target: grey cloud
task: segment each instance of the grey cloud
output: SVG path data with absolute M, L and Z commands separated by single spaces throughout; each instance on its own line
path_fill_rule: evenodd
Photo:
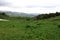
M 38 6 L 34 6 L 30 5 L 25 7 L 29 8 L 40 7 Z
M 6 2 L 6 0 L 0 0 L 0 6 L 9 6 L 10 3 Z
M 4 3 L 0 3 L 0 6 L 6 6 L 8 4 Z
M 41 6 L 44 8 L 54 8 L 58 6 L 56 6 Z
M 29 5 L 31 6 L 26 6 L 26 8 L 34 8 L 38 7 L 43 8 L 54 8 L 58 6 L 54 5 L 48 6 L 49 5 L 45 6 L 39 6 L 35 5 L 37 6 L 33 5 L 35 6 Z

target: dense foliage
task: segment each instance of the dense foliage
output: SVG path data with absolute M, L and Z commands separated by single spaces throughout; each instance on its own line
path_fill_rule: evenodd
M 10 16 L 8 16 L 8 14 L 7 16 L 5 12 L 0 12 L 0 18 L 4 19 Z
M 57 13 L 53 13 L 45 14 L 41 14 L 35 17 L 35 19 L 38 19 L 36 20 L 41 19 L 47 19 L 53 17 L 60 16 L 60 12 L 55 12 Z

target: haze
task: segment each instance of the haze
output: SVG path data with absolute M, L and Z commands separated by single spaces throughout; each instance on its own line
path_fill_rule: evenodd
M 32 13 L 45 13 L 54 12 L 58 11 L 59 13 L 60 9 L 60 0 L 0 0 L 0 10 L 3 11 L 14 11 L 19 12 Z

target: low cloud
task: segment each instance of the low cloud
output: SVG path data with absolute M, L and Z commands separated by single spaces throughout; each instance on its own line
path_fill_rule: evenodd
M 6 0 L 0 0 L 0 6 L 9 6 L 11 4 L 8 2 L 6 2 Z
M 22 12 L 31 13 L 29 12 L 34 13 L 39 13 L 43 12 L 41 13 L 46 12 L 53 12 L 60 11 L 60 0 L 0 0 L 0 10 L 3 10 L 7 11 L 5 10 L 10 11 L 15 11 Z

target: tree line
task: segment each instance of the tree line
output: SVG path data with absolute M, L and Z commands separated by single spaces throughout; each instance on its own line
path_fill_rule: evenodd
M 33 19 L 39 20 L 42 19 L 47 19 L 53 17 L 60 16 L 60 12 L 57 12 L 55 13 L 44 14 L 40 14 L 32 18 Z M 1 13 L 0 11 L 0 18 L 8 18 L 10 16 L 6 15 L 6 13 L 4 12 Z M 29 20 L 31 19 L 27 17 L 26 19 Z M 21 17 L 18 17 L 19 20 Z
M 33 17 L 38 20 L 43 19 L 47 19 L 53 17 L 60 16 L 60 12 L 55 12 L 57 13 L 53 13 L 45 14 L 40 14 L 40 15 Z
M 8 14 L 7 16 L 5 12 L 0 12 L 0 18 L 5 19 L 3 18 L 9 17 Z

